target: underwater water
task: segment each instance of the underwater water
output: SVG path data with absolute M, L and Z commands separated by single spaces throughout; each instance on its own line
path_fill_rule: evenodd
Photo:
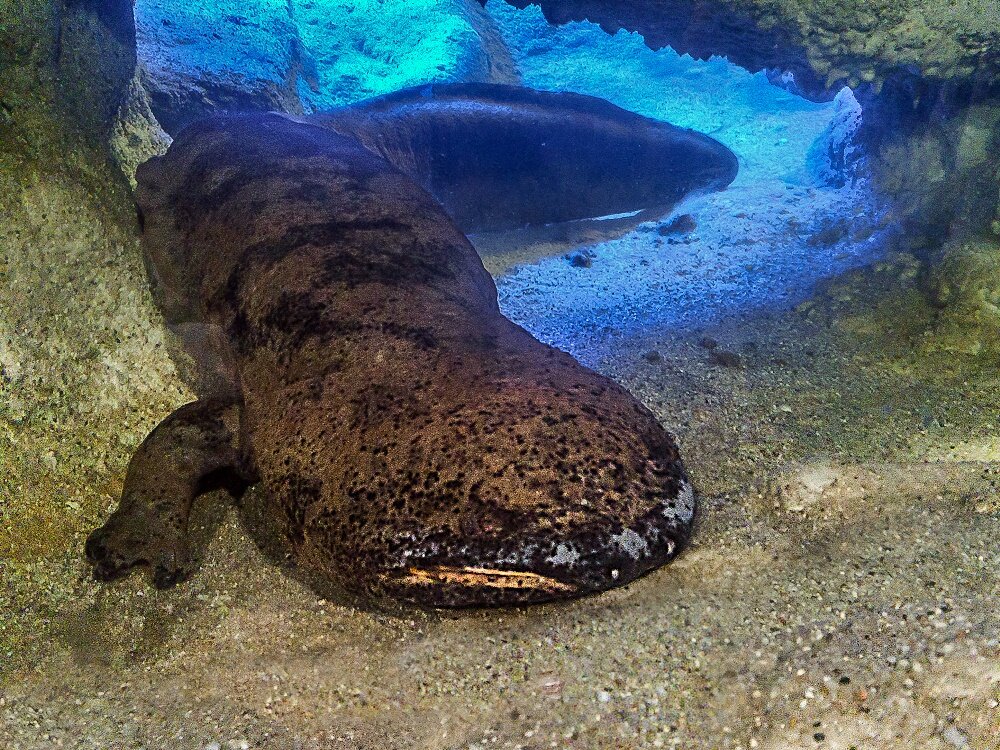
M 550 18 L 588 15 L 608 28 L 664 13 L 647 37 L 730 54 L 699 60 L 584 20 L 557 25 L 519 0 L 136 0 L 132 45 L 128 1 L 0 3 L 0 750 L 1000 750 L 1000 72 L 1000 12 L 994 0 L 737 4 L 763 11 L 755 26 L 723 2 L 670 3 L 543 0 Z M 735 60 L 778 62 L 771 74 L 742 69 Z

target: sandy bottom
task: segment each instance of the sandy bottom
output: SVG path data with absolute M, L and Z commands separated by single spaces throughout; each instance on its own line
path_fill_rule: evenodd
M 260 553 L 220 497 L 201 503 L 202 564 L 192 580 L 168 592 L 155 592 L 141 574 L 106 587 L 88 581 L 77 538 L 66 554 L 25 566 L 4 584 L 35 593 L 7 625 L 31 624 L 0 688 L 0 746 L 7 748 L 640 748 L 947 748 L 995 750 L 1000 732 L 1000 618 L 997 611 L 1000 520 L 996 382 L 988 373 L 941 372 L 920 378 L 898 359 L 889 361 L 835 327 L 817 326 L 798 314 L 745 316 L 710 329 L 670 335 L 650 332 L 601 365 L 645 401 L 678 435 L 704 509 L 694 545 L 673 564 L 621 590 L 574 603 L 507 611 L 455 613 L 373 611 L 318 596 Z

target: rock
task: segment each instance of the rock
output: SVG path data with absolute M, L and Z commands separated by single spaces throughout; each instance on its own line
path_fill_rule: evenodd
M 851 181 L 858 178 L 862 172 L 863 162 L 862 157 L 864 152 L 857 140 L 857 135 L 862 123 L 863 110 L 850 87 L 843 87 L 834 98 L 835 111 L 832 119 L 822 135 L 810 150 L 809 159 L 812 166 L 827 184 L 837 187 L 842 187 Z
M 711 363 L 724 367 L 731 368 L 738 368 L 742 366 L 743 359 L 739 354 L 722 350 L 717 349 L 712 350 L 709 358 Z
M 107 509 L 106 489 L 123 467 L 129 451 L 159 417 L 188 398 L 166 353 L 166 341 L 139 256 L 134 208 L 125 177 L 113 165 L 109 141 L 135 69 L 135 48 L 130 0 L 79 1 L 0 2 L 0 244 L 0 458 L 1 494 L 0 554 L 10 586 L 0 595 L 3 626 L 0 631 L 0 672 L 18 671 L 30 656 L 20 645 L 32 637 L 50 638 L 49 620 L 38 617 L 35 605 L 55 610 L 57 598 L 47 583 L 31 596 L 32 607 L 22 607 L 10 595 L 36 565 L 74 547 L 88 520 Z
M 569 261 L 571 266 L 581 268 L 589 268 L 593 265 L 592 257 L 583 253 L 575 253 L 566 256 Z
M 493 17 L 475 0 L 452 0 L 458 3 L 465 18 L 479 36 L 480 45 L 479 49 L 480 61 L 475 74 L 470 71 L 468 79 L 480 81 L 515 85 L 521 83 L 521 78 L 512 55 Z
M 808 239 L 807 243 L 809 247 L 826 247 L 834 245 L 843 240 L 847 235 L 849 231 L 848 225 L 845 219 L 842 218 L 838 219 L 829 219 L 823 222 L 819 230 Z
M 196 0 L 138 0 L 135 8 L 138 56 L 142 64 L 143 84 L 149 94 L 156 117 L 167 132 L 175 134 L 186 124 L 213 111 L 255 109 L 302 112 L 295 88 L 297 80 L 307 68 L 288 0 L 216 0 L 209 4 Z
M 933 300 L 939 308 L 934 327 L 928 334 L 924 346 L 925 350 L 977 355 L 984 352 L 1000 353 L 1000 243 L 988 239 L 977 242 L 960 243 L 945 250 L 943 259 L 936 267 L 931 278 Z
M 10 2 L 0 4 L 0 67 L 3 84 L 0 124 L 0 151 L 27 156 L 25 139 L 31 144 L 30 151 L 37 157 L 55 139 L 57 131 L 68 125 L 71 138 L 85 137 L 88 146 L 103 149 L 132 75 L 135 63 L 135 37 L 130 0 L 110 0 L 84 3 L 67 0 L 28 3 Z M 43 111 L 49 122 L 42 120 Z
M 697 229 L 697 222 L 691 214 L 683 214 L 673 218 L 666 224 L 659 227 L 657 231 L 660 236 L 664 236 L 681 235 L 691 233 Z
M 546 697 L 552 699 L 559 699 L 562 695 L 565 684 L 564 680 L 556 674 L 549 672 L 545 672 L 536 681 L 539 692 Z
M 137 0 L 138 52 L 144 68 L 143 83 L 149 92 L 157 119 L 173 135 L 185 124 L 213 112 L 228 110 L 273 110 L 296 114 L 323 110 L 430 81 L 472 81 L 517 82 L 513 63 L 488 15 L 474 1 L 448 0 L 444 2 L 395 0 L 359 5 L 349 0 L 217 0 L 209 8 L 197 0 Z
M 150 100 L 137 72 L 130 84 L 127 94 L 112 132 L 110 147 L 115 161 L 129 180 L 133 188 L 135 187 L 135 173 L 138 166 L 153 156 L 162 155 L 169 146 L 171 139 L 157 121 L 152 111 Z
M 517 83 L 517 76 L 510 55 L 489 16 L 478 5 L 462 0 L 386 0 L 377 5 L 365 4 L 366 12 L 357 12 L 355 0 L 293 0 L 296 22 L 305 55 L 311 66 L 298 83 L 297 89 L 305 111 L 320 111 L 428 82 L 469 81 Z
M 978 234 L 989 234 L 992 223 L 1000 219 L 1000 170 L 997 163 L 997 151 L 986 144 L 1000 142 L 1000 93 L 986 98 L 956 92 L 954 85 L 921 86 L 921 105 L 913 106 L 914 80 L 889 82 L 878 97 L 862 101 L 866 114 L 859 136 L 868 153 L 867 162 L 874 188 L 893 205 L 901 223 L 910 236 L 926 236 L 921 260 L 929 265 L 935 262 L 937 250 L 946 242 L 963 241 Z
M 966 750 L 971 747 L 968 740 L 962 732 L 958 728 L 951 726 L 946 729 L 942 734 L 942 738 L 950 745 L 958 750 Z
M 816 509 L 828 512 L 838 512 L 858 502 L 864 495 L 871 478 L 868 473 L 862 472 L 856 467 L 845 467 L 831 463 L 817 462 L 793 465 L 776 479 L 776 492 L 781 504 L 787 512 L 800 513 L 811 512 Z

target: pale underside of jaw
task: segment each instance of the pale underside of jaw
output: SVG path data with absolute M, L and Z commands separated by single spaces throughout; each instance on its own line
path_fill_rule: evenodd
M 530 572 L 465 566 L 437 566 L 421 568 L 411 566 L 407 569 L 406 574 L 394 580 L 399 583 L 422 586 L 446 585 L 503 590 L 506 589 L 537 590 L 559 592 L 575 592 L 576 587 L 553 578 Z
M 527 591 L 546 592 L 552 595 L 569 595 L 583 592 L 580 586 L 534 572 L 505 567 L 529 567 L 531 559 L 538 550 L 537 544 L 530 544 L 496 560 L 492 565 L 503 566 L 422 564 L 410 561 L 401 572 L 385 573 L 378 577 L 384 582 L 400 585 L 425 588 L 441 587 L 504 591 Z M 616 534 L 610 534 L 606 541 L 609 552 L 614 552 L 613 558 L 621 556 L 639 562 L 657 553 L 668 558 L 672 557 L 677 546 L 674 540 L 658 533 L 650 537 L 640 535 L 635 529 L 627 528 Z M 695 512 L 695 497 L 689 482 L 681 481 L 679 489 L 673 500 L 665 499 L 656 510 L 665 517 L 674 518 L 682 524 L 690 524 Z M 554 553 L 545 558 L 546 562 L 564 567 L 571 572 L 584 552 L 570 540 L 559 544 Z M 611 586 L 622 584 L 620 569 L 614 568 L 609 571 Z M 414 550 L 410 549 L 403 553 L 403 559 L 414 556 Z M 431 551 L 436 554 L 441 551 L 436 545 Z M 468 554 L 469 548 L 465 547 L 461 551 Z

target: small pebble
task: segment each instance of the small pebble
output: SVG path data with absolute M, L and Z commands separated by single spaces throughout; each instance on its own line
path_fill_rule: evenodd
M 943 732 L 942 736 L 947 742 L 958 750 L 967 750 L 971 747 L 969 741 L 961 731 L 952 725 Z
M 714 364 L 731 368 L 739 368 L 742 364 L 742 357 L 738 354 L 722 350 L 713 350 L 710 357 L 710 361 Z
M 664 236 L 686 234 L 694 231 L 697 227 L 697 222 L 691 214 L 686 214 L 675 217 L 666 224 L 659 227 L 658 231 L 659 235 Z
M 807 243 L 810 247 L 826 247 L 834 245 L 841 241 L 848 233 L 848 227 L 846 221 L 842 220 L 835 221 L 828 221 L 814 234 L 809 239 Z
M 541 686 L 541 690 L 544 695 L 554 698 L 561 696 L 564 684 L 563 680 L 562 680 L 557 677 L 549 677 L 542 682 Z

